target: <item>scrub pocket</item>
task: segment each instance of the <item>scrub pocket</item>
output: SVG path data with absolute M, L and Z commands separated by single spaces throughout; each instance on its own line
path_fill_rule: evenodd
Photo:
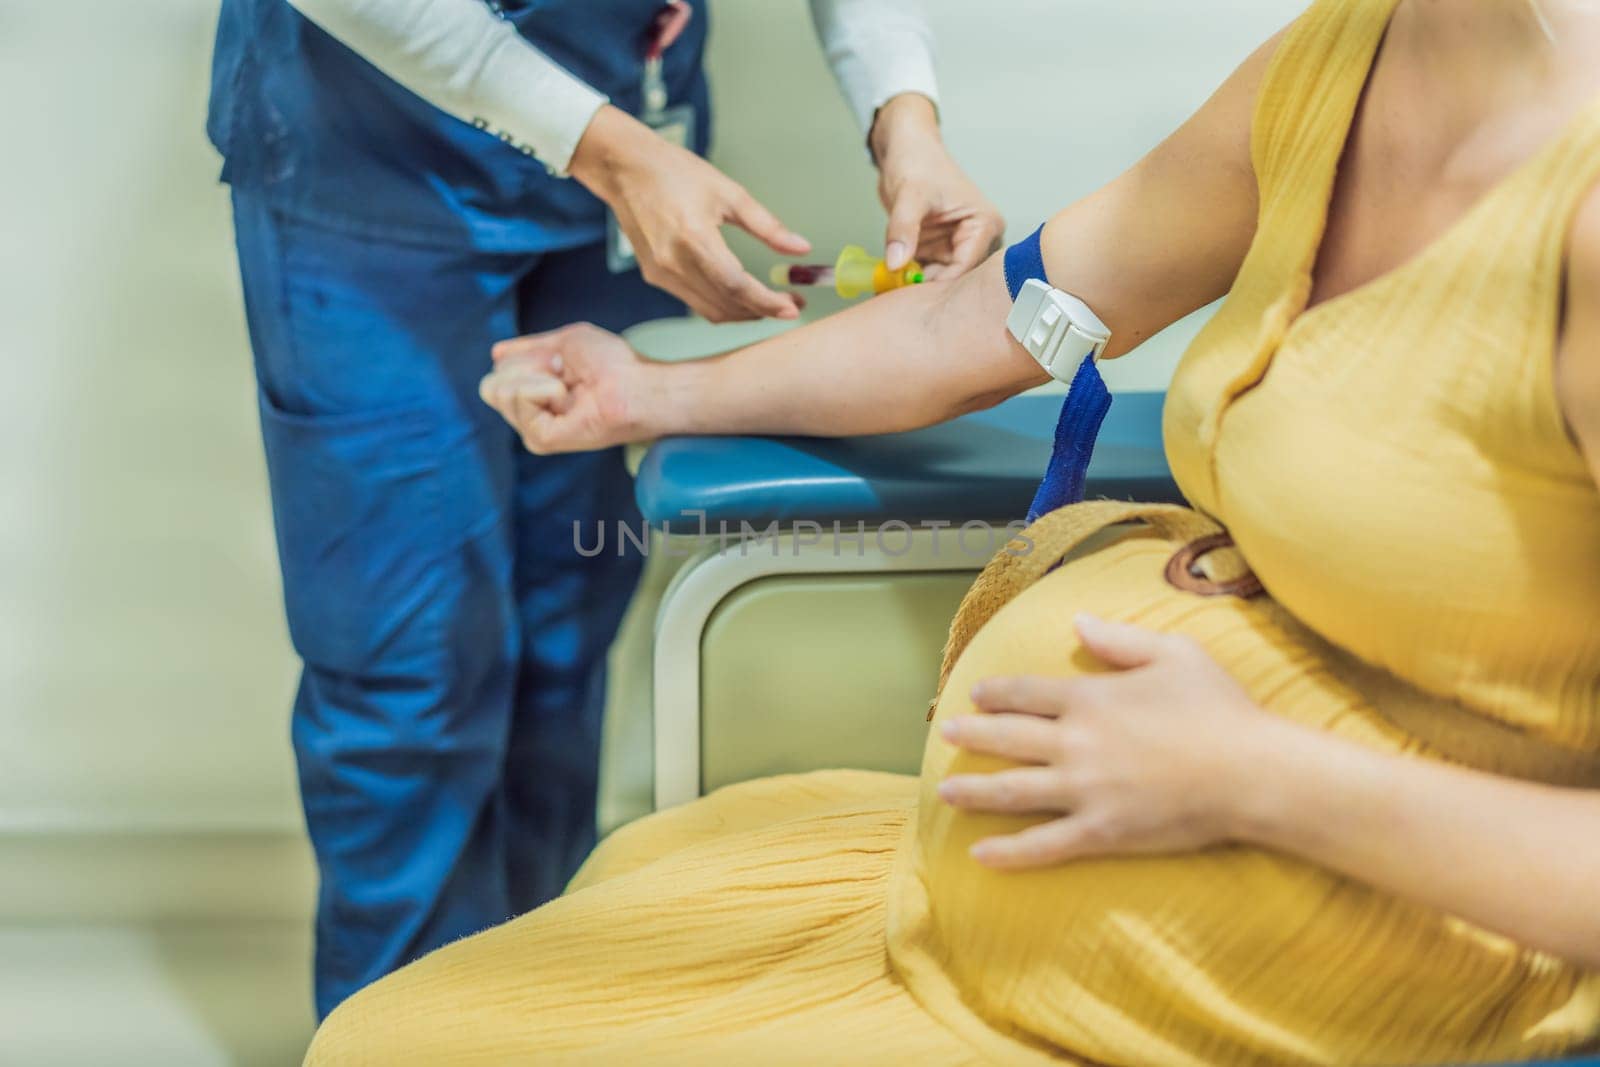
M 262 391 L 258 391 L 261 424 L 270 479 L 290 636 L 297 651 L 310 666 L 341 673 L 408 671 L 422 666 L 421 660 L 436 654 L 443 630 L 438 564 L 453 546 L 444 522 L 443 502 L 446 462 L 426 410 L 398 410 L 319 415 L 284 412 Z

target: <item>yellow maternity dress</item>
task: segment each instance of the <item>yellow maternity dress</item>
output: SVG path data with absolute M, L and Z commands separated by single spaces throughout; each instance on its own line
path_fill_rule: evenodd
M 633 824 L 605 842 L 562 900 L 432 954 L 347 1001 L 322 1027 L 308 1062 L 324 1065 L 633 1064 L 1407 1064 L 1519 1058 L 1574 1049 L 1600 1035 L 1600 975 L 1290 857 L 1244 846 L 1174 856 L 1077 862 L 1031 873 L 992 873 L 966 856 L 974 839 L 1027 820 L 954 813 L 932 791 L 949 772 L 998 765 L 956 752 L 932 734 L 921 779 L 844 770 L 748 783 Z M 1321 0 L 1284 39 L 1260 96 L 1252 143 L 1262 202 L 1258 234 L 1228 300 L 1185 357 L 1170 391 L 1164 431 L 1172 468 L 1192 504 L 1227 527 L 1267 595 L 1203 597 L 1163 577 L 1176 545 L 1164 527 L 1133 525 L 1036 581 L 998 609 L 956 660 L 937 715 L 967 714 L 970 683 L 993 673 L 1067 674 L 1095 668 L 1076 652 L 1071 617 L 1081 609 L 1195 637 L 1271 712 L 1374 746 L 1552 782 L 1600 786 L 1600 496 L 1558 410 L 1553 374 L 1566 234 L 1577 205 L 1600 174 L 1600 107 L 1592 107 L 1414 260 L 1349 293 L 1306 309 L 1337 163 L 1394 1 Z

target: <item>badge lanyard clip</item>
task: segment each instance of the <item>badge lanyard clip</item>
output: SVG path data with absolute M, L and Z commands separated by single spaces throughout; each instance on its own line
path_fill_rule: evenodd
M 669 107 L 669 94 L 664 77 L 663 57 L 691 21 L 693 10 L 687 0 L 668 0 L 653 17 L 644 37 L 640 111 L 639 118 L 665 140 L 681 148 L 693 148 L 695 115 L 692 105 L 686 103 Z M 637 261 L 633 247 L 617 223 L 614 213 L 607 212 L 606 256 L 608 269 L 613 273 L 625 273 L 636 269 Z
M 686 0 L 669 0 L 654 17 L 647 35 L 644 51 L 644 63 L 642 93 L 642 107 L 645 120 L 657 119 L 667 110 L 668 95 L 663 76 L 663 58 L 667 50 L 680 36 L 692 18 L 692 9 Z

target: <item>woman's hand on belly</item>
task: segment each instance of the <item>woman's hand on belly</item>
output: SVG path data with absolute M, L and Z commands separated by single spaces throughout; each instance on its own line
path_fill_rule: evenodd
M 1018 833 L 980 840 L 971 851 L 977 861 L 996 868 L 1032 868 L 1092 855 L 1194 850 L 1232 838 L 1238 815 L 1235 806 L 1240 776 L 1251 773 L 1252 752 L 1282 724 L 1257 706 L 1241 686 L 1193 640 L 1081 615 L 1075 622 L 1085 648 L 1110 668 L 1109 672 L 1069 678 L 997 677 L 978 682 L 971 697 L 983 714 L 952 718 L 941 727 L 944 737 L 959 748 L 1019 762 L 1022 766 L 987 774 L 954 775 L 939 785 L 939 795 L 948 804 L 974 812 L 1059 815 Z

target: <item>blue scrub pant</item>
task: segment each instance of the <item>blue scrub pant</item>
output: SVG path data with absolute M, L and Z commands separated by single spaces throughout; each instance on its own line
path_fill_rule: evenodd
M 320 871 L 315 967 L 316 1007 L 324 1016 L 353 991 L 431 949 L 527 910 L 557 895 L 593 844 L 604 656 L 637 578 L 639 558 L 609 553 L 586 559 L 575 550 L 574 523 L 592 546 L 595 522 L 638 521 L 620 450 L 558 457 L 533 457 L 476 394 L 495 340 L 584 320 L 612 329 L 683 312 L 682 305 L 632 275 L 610 275 L 600 245 L 540 255 L 504 254 L 376 241 L 287 219 L 246 194 L 235 194 L 234 215 L 290 635 L 304 666 L 291 724 L 306 820 Z

